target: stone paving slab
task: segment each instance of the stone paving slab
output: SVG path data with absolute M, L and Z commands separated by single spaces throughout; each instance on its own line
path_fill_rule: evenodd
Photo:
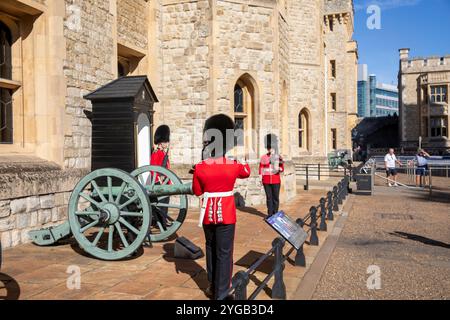
M 48 247 L 39 247 L 32 244 L 23 245 L 4 251 L 4 264 L 0 274 L 0 297 L 8 293 L 10 297 L 18 296 L 19 299 L 91 299 L 95 300 L 114 299 L 207 299 L 204 291 L 208 285 L 206 273 L 206 262 L 204 257 L 195 261 L 184 260 L 173 258 L 173 250 L 174 240 L 164 243 L 154 243 L 152 248 L 144 248 L 137 257 L 123 261 L 101 261 L 88 256 L 81 250 L 73 240 L 69 240 L 66 244 Z M 264 205 L 253 208 L 245 208 L 238 211 L 238 220 L 234 256 L 235 267 L 234 272 L 245 269 L 261 255 L 270 250 L 272 241 L 277 235 L 274 230 L 263 221 L 265 214 Z M 301 190 L 294 200 L 280 207 L 294 219 L 306 216 L 310 207 L 318 205 L 320 197 L 325 196 L 325 190 L 311 190 L 307 192 Z M 197 226 L 198 208 L 190 208 L 188 217 L 177 235 L 186 237 L 204 249 L 204 239 L 203 230 Z M 307 268 L 293 266 L 294 252 L 286 264 L 284 275 L 288 298 L 292 297 Z M 79 266 L 81 273 L 81 290 L 68 290 L 66 283 L 69 276 L 67 270 L 69 266 Z M 252 275 L 248 289 L 249 294 L 257 287 L 270 271 L 270 265 L 265 264 Z M 306 245 L 304 250 L 306 257 L 307 267 L 311 265 L 319 248 Z M 270 299 L 272 279 L 257 299 Z M 319 232 L 320 244 L 326 239 L 327 232 Z M 334 222 L 329 222 L 328 231 L 332 230 Z M 20 289 L 14 289 L 12 285 L 15 281 Z M 10 292 L 1 286 L 2 280 Z M 285 245 L 285 253 L 291 247 Z
M 410 190 L 403 188 L 388 188 L 377 179 L 374 196 L 355 196 L 353 208 L 350 212 L 342 233 L 312 299 L 450 299 L 450 179 L 436 177 L 433 181 L 435 190 L 440 190 L 440 194 L 434 194 L 431 202 L 427 190 Z M 367 286 L 367 281 L 370 275 L 367 271 L 369 266 L 376 266 L 380 270 L 381 289 L 370 290 Z M 407 181 L 406 176 L 401 176 L 401 181 Z

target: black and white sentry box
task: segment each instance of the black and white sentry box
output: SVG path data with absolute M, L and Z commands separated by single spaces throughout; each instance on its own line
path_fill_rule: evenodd
M 92 170 L 103 168 L 117 168 L 129 172 L 145 165 L 149 165 L 152 142 L 153 106 L 158 100 L 146 76 L 130 76 L 117 79 L 83 97 L 92 102 L 92 112 L 91 116 L 92 126 Z

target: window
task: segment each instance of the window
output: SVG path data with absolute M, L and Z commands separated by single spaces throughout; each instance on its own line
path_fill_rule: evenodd
M 430 99 L 431 103 L 440 102 L 447 102 L 447 86 L 431 86 L 430 89 L 431 90 Z
M 12 80 L 12 38 L 11 33 L 6 25 L 0 22 L 0 144 L 13 144 L 13 113 L 12 98 L 13 92 L 7 82 Z
M 298 118 L 299 126 L 299 148 L 309 150 L 309 118 L 308 113 L 306 109 L 303 109 L 300 113 Z
M 431 131 L 431 137 L 448 137 L 448 130 L 447 132 L 448 125 L 447 118 L 445 117 L 432 117 L 431 119 L 430 117 Z
M 334 60 L 330 60 L 330 73 L 332 78 L 336 78 L 336 61 Z
M 248 154 L 253 151 L 257 150 L 255 143 L 258 139 L 253 136 L 255 132 L 255 116 L 254 112 L 255 106 L 255 89 L 254 83 L 250 75 L 246 74 L 241 77 L 236 83 L 234 87 L 234 103 L 233 107 L 234 114 L 236 141 L 235 141 L 237 148 L 236 152 Z
M 234 101 L 235 123 L 235 129 L 237 133 L 237 137 L 236 144 L 238 146 L 245 146 L 244 139 L 244 133 L 245 127 L 244 123 L 246 116 L 244 112 L 244 91 L 240 85 L 236 84 L 234 91 Z
M 118 77 L 122 77 L 126 76 L 130 74 L 130 61 L 126 58 L 118 56 Z
M 337 129 L 331 129 L 331 139 L 332 149 L 335 150 L 337 149 Z
M 337 109 L 336 93 L 331 93 L 331 101 L 330 99 L 331 105 L 331 109 L 334 111 L 338 110 Z
M 332 32 L 334 29 L 334 18 L 331 16 L 329 19 L 329 30 Z

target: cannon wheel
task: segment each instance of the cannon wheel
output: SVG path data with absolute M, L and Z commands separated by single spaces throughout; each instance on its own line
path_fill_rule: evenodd
M 152 208 L 154 223 L 150 230 L 150 240 L 153 242 L 158 242 L 166 240 L 175 233 L 181 226 L 185 219 L 187 213 L 188 203 L 186 195 L 177 195 L 175 196 L 166 196 L 150 197 L 150 201 Z M 131 175 L 137 179 L 148 190 L 152 190 L 153 186 L 158 183 L 163 185 L 168 184 L 174 185 L 174 186 L 183 184 L 182 182 L 175 173 L 161 166 L 144 166 L 132 172 Z M 161 209 L 167 209 L 167 226 L 163 225 Z
M 141 246 L 145 239 L 151 222 L 151 207 L 146 191 L 130 174 L 118 169 L 99 169 L 85 176 L 76 186 L 69 200 L 69 219 L 71 231 L 81 248 L 92 256 L 105 260 L 117 260 L 122 259 L 132 254 Z

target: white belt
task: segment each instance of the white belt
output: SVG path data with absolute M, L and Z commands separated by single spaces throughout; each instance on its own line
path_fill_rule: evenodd
M 234 192 L 233 191 L 230 191 L 226 192 L 206 192 L 202 195 L 203 201 L 200 211 L 199 223 L 198 227 L 202 227 L 205 214 L 206 210 L 206 206 L 209 198 L 220 198 L 234 196 Z

